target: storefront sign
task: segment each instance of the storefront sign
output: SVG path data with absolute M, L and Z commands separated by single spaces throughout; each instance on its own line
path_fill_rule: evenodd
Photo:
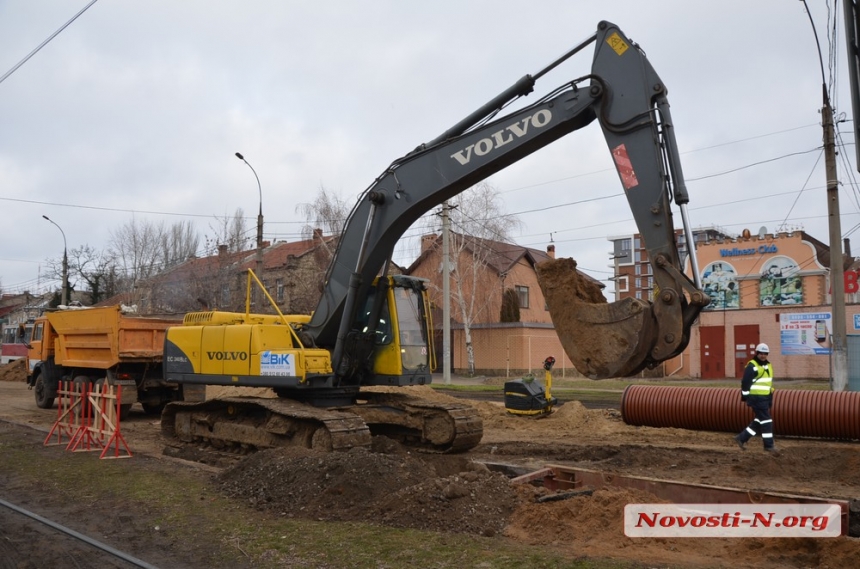
M 828 355 L 831 350 L 832 318 L 831 313 L 795 313 L 793 314 L 780 314 L 780 331 L 781 353 L 785 355 Z
M 731 249 L 720 249 L 720 253 L 721 257 L 732 257 L 759 254 L 770 254 L 777 253 L 778 249 L 776 245 L 770 244 L 764 244 L 757 247 L 749 248 L 739 248 L 735 247 Z

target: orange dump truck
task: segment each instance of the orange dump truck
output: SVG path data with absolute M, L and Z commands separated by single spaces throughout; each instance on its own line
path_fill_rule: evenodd
M 103 382 L 122 386 L 121 413 L 126 415 L 134 403 L 139 402 L 146 413 L 159 414 L 166 403 L 182 399 L 181 385 L 164 381 L 162 363 L 165 332 L 170 326 L 182 324 L 181 317 L 146 317 L 125 313 L 123 307 L 118 305 L 98 308 L 72 308 L 47 312 L 35 321 L 28 351 L 28 384 L 34 390 L 37 407 L 52 408 L 60 380 L 94 384 Z

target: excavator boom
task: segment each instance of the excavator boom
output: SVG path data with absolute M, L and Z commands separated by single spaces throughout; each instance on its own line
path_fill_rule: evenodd
M 661 295 L 654 301 L 627 302 L 619 306 L 580 306 L 578 310 L 566 310 L 573 297 L 550 290 L 559 280 L 542 279 L 552 316 L 568 353 L 589 377 L 606 377 L 631 374 L 681 353 L 689 340 L 689 328 L 707 301 L 698 284 L 684 275 L 676 244 L 670 204 L 672 199 L 681 206 L 688 243 L 694 243 L 685 210 L 688 197 L 678 155 L 665 87 L 641 50 L 614 25 L 604 21 L 599 24 L 596 34 L 573 49 L 568 56 L 595 42 L 595 51 L 591 73 L 566 84 L 530 106 L 489 123 L 484 121 L 514 99 L 531 91 L 536 77 L 524 78 L 439 137 L 391 164 L 362 195 L 347 221 L 326 280 L 322 298 L 304 332 L 314 345 L 332 348 L 335 373 L 345 375 L 351 355 L 345 343 L 356 316 L 357 305 L 365 299 L 375 276 L 382 272 L 398 240 L 420 216 L 473 185 L 556 140 L 597 120 L 603 131 L 637 225 L 654 268 L 654 278 Z M 602 349 L 583 351 L 584 342 L 565 338 L 591 338 L 605 335 Z M 560 63 L 556 62 L 535 77 Z

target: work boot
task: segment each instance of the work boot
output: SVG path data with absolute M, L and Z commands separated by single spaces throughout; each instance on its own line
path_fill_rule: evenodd
M 781 454 L 779 450 L 775 446 L 773 447 L 765 447 L 764 450 L 769 453 L 775 455 L 773 456 L 778 456 Z
M 737 444 L 741 450 L 745 450 L 745 441 L 741 440 L 740 435 L 736 435 L 734 438 Z

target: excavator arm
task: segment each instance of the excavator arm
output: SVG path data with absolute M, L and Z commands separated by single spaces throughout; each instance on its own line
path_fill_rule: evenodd
M 688 343 L 690 327 L 708 301 L 695 274 L 693 282 L 684 274 L 676 245 L 670 203 L 674 200 L 681 209 L 692 266 L 696 266 L 692 235 L 685 209 L 688 199 L 678 155 L 665 87 L 643 53 L 613 23 L 601 22 L 596 33 L 539 73 L 524 78 L 440 136 L 392 163 L 361 196 L 348 218 L 328 273 L 320 302 L 301 337 L 315 346 L 331 348 L 334 373 L 344 375 L 352 344 L 346 341 L 360 308 L 371 293 L 374 277 L 385 273 L 396 243 L 413 223 L 430 210 L 513 163 L 596 120 L 600 124 L 652 264 L 659 295 L 652 301 L 633 301 L 600 305 L 577 300 L 560 288 L 544 287 L 541 266 L 538 271 L 557 330 L 566 350 L 582 373 L 594 377 L 629 375 L 680 353 Z M 528 107 L 494 120 L 488 120 L 515 99 L 530 93 L 537 78 L 591 43 L 596 44 L 591 74 L 569 82 Z M 577 340 L 608 334 L 600 353 L 583 353 Z M 560 325 L 555 314 L 567 311 L 575 304 L 572 317 Z

